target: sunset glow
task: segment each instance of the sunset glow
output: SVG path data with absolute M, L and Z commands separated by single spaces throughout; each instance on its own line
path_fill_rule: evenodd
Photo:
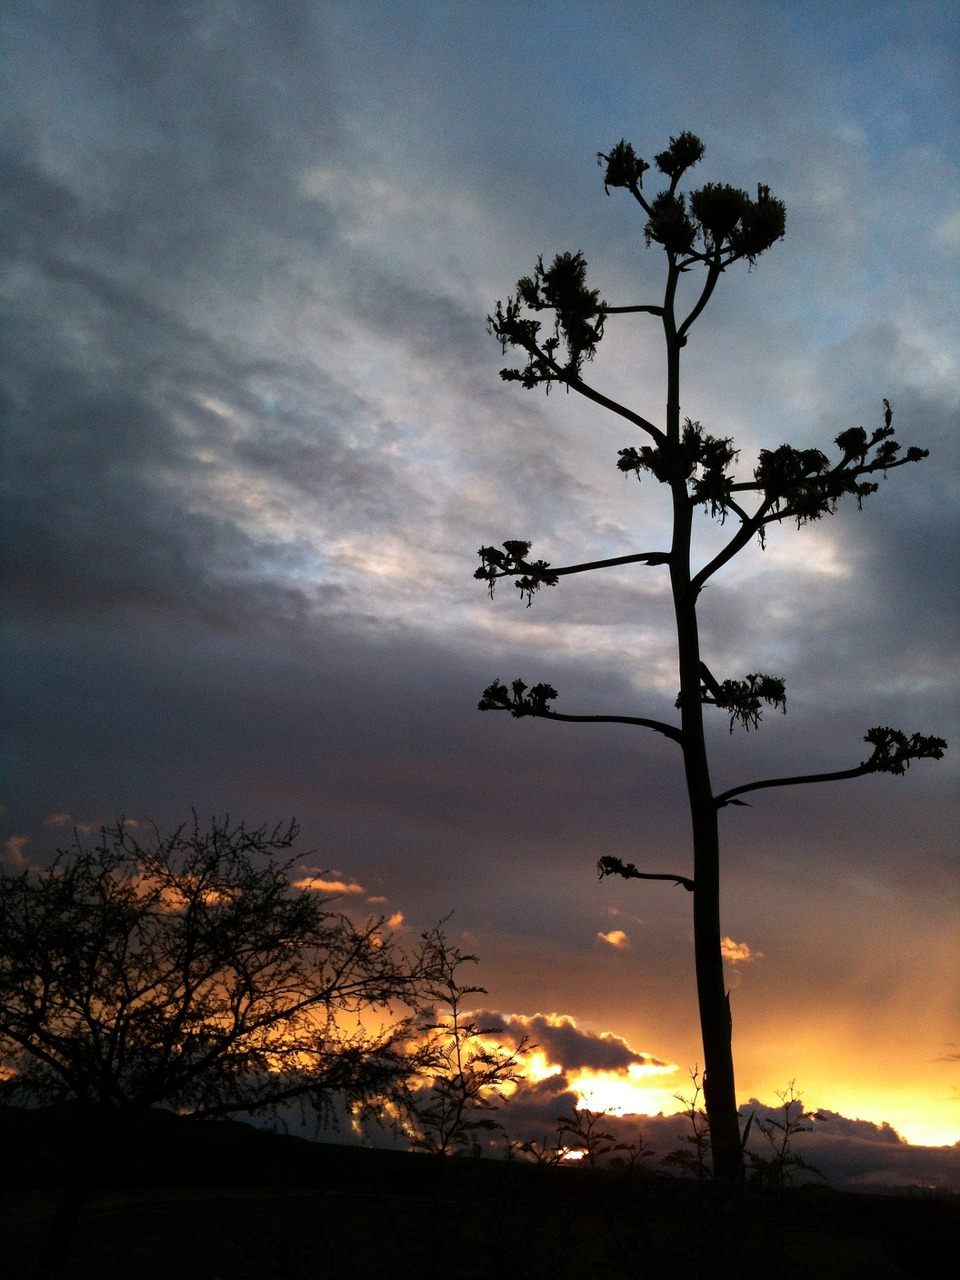
M 675 1067 L 647 1068 L 633 1067 L 626 1076 L 610 1073 L 584 1073 L 571 1077 L 570 1085 L 580 1096 L 583 1105 L 591 1110 L 609 1112 L 620 1115 L 631 1114 L 643 1115 L 672 1114 L 683 1109 L 685 1105 L 674 1096 L 677 1090 L 683 1093 L 685 1082 L 681 1079 Z M 655 1084 L 655 1078 L 668 1078 L 663 1085 Z
M 796 1080 L 797 1091 L 809 1111 L 815 1112 L 823 1108 L 878 1125 L 887 1122 L 906 1141 L 919 1145 L 950 1146 L 960 1141 L 960 1099 L 926 1096 L 914 1085 L 876 1085 L 864 1080 L 859 1086 L 846 1090 L 836 1087 L 837 1071 L 819 1072 L 800 1055 L 806 1073 Z M 674 1064 L 633 1065 L 623 1071 L 567 1070 L 564 1076 L 566 1086 L 578 1095 L 578 1106 L 615 1115 L 644 1117 L 675 1114 L 686 1109 L 694 1091 L 687 1071 Z M 537 1049 L 523 1060 L 523 1079 L 535 1083 L 562 1075 L 564 1068 Z M 747 1108 L 749 1095 L 775 1107 L 778 1095 L 790 1082 L 769 1077 L 741 1098 L 741 1105 Z

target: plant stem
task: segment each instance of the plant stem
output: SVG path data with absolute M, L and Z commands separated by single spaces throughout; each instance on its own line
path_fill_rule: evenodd
M 673 502 L 673 540 L 669 564 L 678 642 L 682 747 L 692 830 L 694 859 L 693 898 L 695 966 L 704 1060 L 704 1100 L 709 1122 L 714 1175 L 719 1180 L 744 1181 L 744 1162 L 740 1139 L 733 1060 L 731 1013 L 724 982 L 719 905 L 719 838 L 717 808 L 713 797 L 704 732 L 699 635 L 696 607 L 699 586 L 691 581 L 692 508 L 687 491 L 687 479 L 679 459 L 680 427 L 679 379 L 680 354 L 684 339 L 677 334 L 674 305 L 679 270 L 672 256 L 665 294 L 663 320 L 667 351 L 667 436 L 671 447 L 670 484 Z

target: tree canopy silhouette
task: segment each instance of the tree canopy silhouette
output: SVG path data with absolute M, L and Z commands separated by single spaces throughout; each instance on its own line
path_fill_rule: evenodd
M 319 894 L 290 882 L 293 861 L 278 860 L 298 835 L 296 824 L 250 829 L 224 818 L 204 830 L 195 822 L 144 844 L 124 822 L 102 832 L 92 848 L 78 838 L 48 869 L 0 874 L 0 1095 L 19 1103 L 67 1102 L 80 1113 L 88 1138 L 86 1167 L 72 1179 L 48 1240 L 45 1266 L 60 1262 L 89 1186 L 110 1157 L 112 1141 L 160 1104 L 193 1118 L 262 1112 L 294 1099 L 306 1099 L 322 1114 L 336 1092 L 356 1101 L 380 1096 L 409 1070 L 408 1045 L 424 993 L 440 970 L 436 953 L 442 934 L 426 934 L 412 954 L 403 951 L 378 917 L 358 926 Z
M 492 597 L 497 580 L 512 577 L 528 608 L 540 589 L 556 586 L 564 576 L 626 564 L 665 568 L 669 574 L 677 639 L 679 723 L 636 715 L 562 715 L 551 707 L 559 694 L 549 683 L 493 682 L 483 693 L 479 708 L 561 721 L 628 723 L 660 733 L 680 747 L 692 824 L 693 875 L 643 871 L 612 856 L 600 859 L 599 874 L 674 882 L 692 893 L 697 987 L 705 1066 L 703 1086 L 715 1176 L 742 1181 L 744 1166 L 735 1088 L 729 999 L 724 985 L 719 904 L 719 811 L 754 790 L 855 778 L 873 773 L 903 774 L 913 760 L 941 757 L 947 744 L 939 738 L 877 725 L 864 735 L 871 753 L 857 765 L 819 774 L 761 779 L 713 794 L 704 729 L 704 706 L 716 707 L 729 717 L 729 728 L 757 729 L 766 707 L 787 710 L 784 679 L 760 672 L 718 679 L 702 657 L 697 613 L 698 597 L 709 580 L 756 538 L 763 547 L 766 527 L 795 520 L 797 528 L 833 514 L 842 499 L 855 498 L 859 506 L 889 471 L 927 457 L 925 448 L 902 449 L 894 437 L 891 404 L 885 399 L 882 426 L 845 428 L 834 440 L 834 453 L 785 445 L 762 450 L 749 476 L 737 469 L 738 452 L 731 439 L 714 436 L 699 422 L 680 418 L 680 353 L 725 270 L 741 260 L 751 265 L 785 235 L 786 207 L 761 184 L 754 197 L 737 187 L 712 182 L 691 191 L 680 190 L 681 179 L 703 158 L 704 145 L 692 132 L 682 132 L 649 164 L 624 140 L 599 157 L 606 191 L 624 189 L 643 210 L 646 246 L 658 245 L 666 257 L 666 278 L 659 302 L 610 306 L 587 282 L 587 265 L 581 253 L 561 253 L 546 267 L 542 258 L 487 321 L 502 350 L 519 352 L 523 366 L 502 369 L 501 377 L 526 389 L 559 385 L 621 418 L 645 440 L 620 449 L 617 468 L 642 480 L 649 476 L 669 490 L 672 514 L 671 546 L 557 568 L 531 555 L 531 542 L 517 538 L 481 548 L 476 577 L 486 582 Z M 660 319 L 666 350 L 666 409 L 659 424 L 604 394 L 585 379 L 585 365 L 593 360 L 610 318 L 635 313 Z M 697 563 L 693 542 L 693 513 L 700 508 L 733 528 L 724 546 L 702 563 Z M 681 304 L 679 284 L 699 272 L 699 290 L 688 310 Z M 660 190 L 644 189 L 644 177 L 654 167 Z M 544 312 L 553 319 L 545 328 L 539 317 Z

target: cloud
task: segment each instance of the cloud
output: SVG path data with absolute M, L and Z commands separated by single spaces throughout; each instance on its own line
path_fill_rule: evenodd
M 308 875 L 292 882 L 292 887 L 297 889 L 333 895 L 361 895 L 367 892 L 361 885 L 341 880 L 333 880 L 325 879 L 320 876 Z
M 51 814 L 44 819 L 44 825 L 58 827 L 66 826 L 70 823 L 71 814 L 63 812 Z
M 821 1174 L 828 1185 L 838 1190 L 880 1193 L 901 1193 L 913 1190 L 954 1194 L 960 1185 L 960 1143 L 953 1147 L 925 1147 L 906 1144 L 889 1125 L 853 1120 L 834 1113 L 820 1113 L 809 1131 L 796 1134 L 790 1149 Z M 497 1108 L 496 1117 L 506 1134 L 478 1132 L 479 1140 L 492 1151 L 502 1152 L 505 1141 L 555 1144 L 558 1137 L 557 1123 L 580 1106 L 579 1094 L 570 1088 L 563 1073 L 536 1080 L 521 1079 L 515 1092 Z M 644 1166 L 656 1170 L 665 1156 L 686 1146 L 691 1124 L 683 1112 L 656 1115 L 604 1112 L 601 1126 L 619 1143 L 634 1144 L 640 1141 L 653 1157 Z M 753 1109 L 763 1118 L 776 1118 L 779 1109 L 752 1098 L 740 1111 L 743 1116 Z M 752 1128 L 748 1149 L 765 1158 L 770 1150 L 756 1127 Z M 368 1136 L 380 1145 L 397 1141 L 382 1131 L 372 1130 Z M 815 1174 L 798 1172 L 798 1181 L 822 1182 Z
M 723 958 L 733 965 L 740 963 L 748 963 L 763 957 L 763 952 L 751 948 L 745 943 L 739 943 L 728 937 L 721 937 L 721 951 Z
M 825 1109 L 821 1109 L 814 1115 L 820 1133 L 856 1138 L 866 1142 L 893 1144 L 900 1144 L 906 1141 L 887 1121 L 880 1124 L 860 1119 L 851 1119 Z M 751 1100 L 750 1106 L 759 1105 L 755 1100 Z M 775 1110 L 770 1113 L 776 1115 Z
M 887 1124 L 874 1125 L 824 1112 L 827 1117 L 822 1126 L 817 1120 L 811 1133 L 797 1135 L 796 1152 L 821 1172 L 830 1184 L 842 1189 L 879 1192 L 917 1189 L 955 1193 L 960 1186 L 960 1147 L 925 1147 L 908 1144 Z
M 533 1081 L 522 1079 L 508 1101 L 498 1109 L 498 1117 L 510 1139 L 517 1141 L 547 1141 L 556 1134 L 557 1122 L 560 1117 L 572 1114 L 579 1101 L 579 1094 L 568 1085 L 565 1076 L 561 1073 Z
M 596 933 L 597 938 L 604 943 L 616 949 L 628 949 L 630 944 L 628 935 L 622 930 L 613 930 L 607 933 L 601 932 Z
M 661 1060 L 632 1048 L 624 1039 L 609 1033 L 597 1033 L 580 1029 L 572 1017 L 558 1014 L 507 1015 L 483 1008 L 473 1014 L 474 1018 L 497 1035 L 506 1037 L 516 1043 L 524 1036 L 539 1047 L 547 1062 L 567 1074 L 584 1070 L 607 1071 L 626 1071 L 632 1066 L 666 1066 Z
M 902 1192 L 911 1188 L 954 1193 L 960 1185 L 960 1146 L 932 1148 L 907 1144 L 890 1125 L 853 1120 L 834 1113 L 818 1113 L 809 1131 L 796 1134 L 791 1150 L 821 1174 L 828 1184 L 841 1191 Z M 525 1083 L 499 1114 L 512 1137 L 539 1139 L 556 1135 L 556 1120 L 580 1100 L 562 1087 L 563 1077 L 554 1077 L 532 1084 Z M 688 1119 L 681 1113 L 656 1116 L 604 1113 L 603 1126 L 618 1142 L 635 1143 L 639 1136 L 656 1157 L 656 1163 L 673 1150 L 682 1149 L 690 1131 Z M 779 1109 L 752 1099 L 741 1108 L 742 1116 L 754 1110 L 763 1118 L 778 1118 Z M 770 1152 L 756 1127 L 752 1129 L 748 1148 L 763 1158 Z M 800 1181 L 819 1181 L 814 1174 L 799 1174 Z
M 13 867 L 24 868 L 30 864 L 23 851 L 30 842 L 30 837 L 26 835 L 10 836 L 4 843 L 5 858 Z

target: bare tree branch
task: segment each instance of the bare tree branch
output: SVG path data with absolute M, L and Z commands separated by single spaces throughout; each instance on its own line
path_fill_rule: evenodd
M 601 879 L 609 875 L 615 874 L 628 879 L 636 878 L 650 880 L 669 881 L 692 893 L 695 887 L 693 880 L 683 876 L 666 873 L 648 873 L 640 872 L 633 863 L 624 863 L 618 858 L 611 856 L 605 856 L 600 858 L 597 865 L 599 873 Z
M 665 722 L 649 718 L 611 715 L 579 715 L 558 713 L 549 709 L 548 702 L 558 697 L 557 691 L 544 682 L 530 688 L 520 679 L 513 681 L 509 690 L 498 679 L 485 689 L 479 704 L 478 710 L 508 710 L 516 719 L 527 716 L 561 721 L 585 723 L 623 723 L 651 729 L 682 745 L 683 740 L 681 730 Z
M 942 738 L 915 733 L 909 736 L 899 730 L 878 726 L 868 731 L 863 740 L 874 747 L 871 757 L 856 767 L 844 770 L 763 780 L 730 789 L 714 799 L 717 809 L 731 803 L 740 804 L 736 797 L 756 790 L 850 779 L 875 773 L 887 773 L 903 776 L 912 761 L 923 759 L 941 759 L 948 745 Z

